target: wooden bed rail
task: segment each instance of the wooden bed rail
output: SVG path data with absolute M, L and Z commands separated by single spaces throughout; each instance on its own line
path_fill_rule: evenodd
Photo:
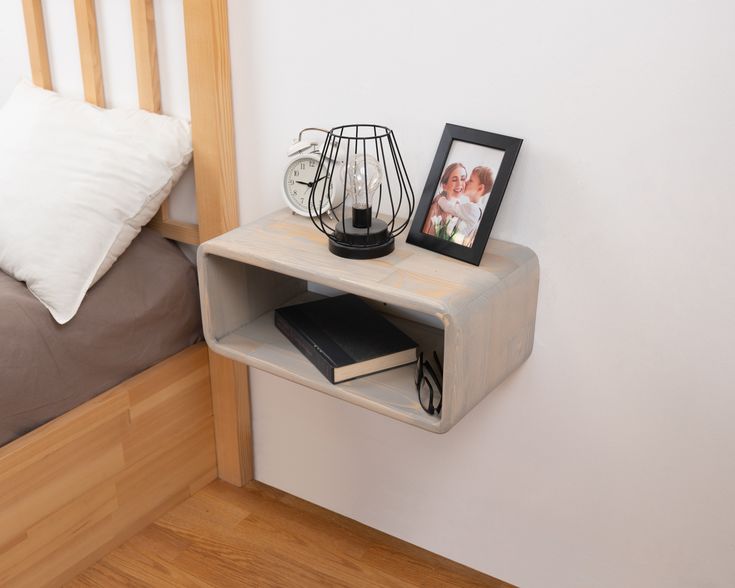
M 59 586 L 216 478 L 215 442 L 209 379 L 208 351 L 201 342 L 143 372 L 39 428 L 0 448 L 0 583 L 3 588 L 39 588 Z

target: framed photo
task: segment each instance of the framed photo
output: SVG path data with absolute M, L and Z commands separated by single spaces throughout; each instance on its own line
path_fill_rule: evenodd
M 450 124 L 446 124 L 421 198 L 419 202 L 406 242 L 476 265 L 480 264 L 493 225 L 522 143 L 520 139 Z

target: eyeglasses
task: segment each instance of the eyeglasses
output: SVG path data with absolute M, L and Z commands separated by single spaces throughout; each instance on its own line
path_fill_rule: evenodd
M 428 414 L 432 415 L 441 413 L 442 403 L 442 390 L 443 368 L 436 351 L 432 351 L 433 358 L 438 368 L 439 378 L 428 360 L 424 360 L 423 352 L 420 352 L 416 365 L 415 376 L 415 382 L 418 395 L 421 406 Z

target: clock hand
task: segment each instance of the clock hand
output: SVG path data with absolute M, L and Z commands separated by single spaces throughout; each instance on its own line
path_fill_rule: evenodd
M 317 183 L 328 176 L 325 175 L 317 179 L 312 182 L 305 182 L 297 180 L 295 182 L 300 184 L 305 185 L 311 188 L 316 183 Z

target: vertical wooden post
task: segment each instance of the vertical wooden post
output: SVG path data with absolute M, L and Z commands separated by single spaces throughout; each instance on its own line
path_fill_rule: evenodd
M 236 485 L 243 485 L 254 478 L 253 451 L 249 386 L 247 366 L 219 355 L 209 350 L 210 378 L 212 390 L 218 472 L 220 478 Z
M 33 81 L 35 85 L 51 90 L 52 85 L 42 6 L 41 0 L 23 0 L 23 7 L 30 62 Z
M 101 107 L 105 104 L 101 62 L 95 6 L 94 0 L 75 0 L 74 4 L 76 20 L 85 99 L 89 102 Z
M 233 126 L 227 0 L 184 0 L 184 11 L 194 153 L 194 160 L 200 239 L 204 241 L 238 226 L 237 192 Z M 237 485 L 242 485 L 253 478 L 253 457 L 247 367 L 210 352 L 210 365 L 219 474 L 220 478 Z
M 161 101 L 160 78 L 157 54 L 155 19 L 153 0 L 130 0 L 133 36 L 135 55 L 139 105 L 141 109 L 159 113 L 161 109 Z M 156 215 L 154 222 L 163 225 L 169 221 L 169 202 L 168 197 L 162 204 Z
M 139 108 L 157 113 L 161 112 L 161 97 L 159 67 L 158 62 L 154 11 L 153 0 L 130 0 L 137 79 L 139 102 Z

